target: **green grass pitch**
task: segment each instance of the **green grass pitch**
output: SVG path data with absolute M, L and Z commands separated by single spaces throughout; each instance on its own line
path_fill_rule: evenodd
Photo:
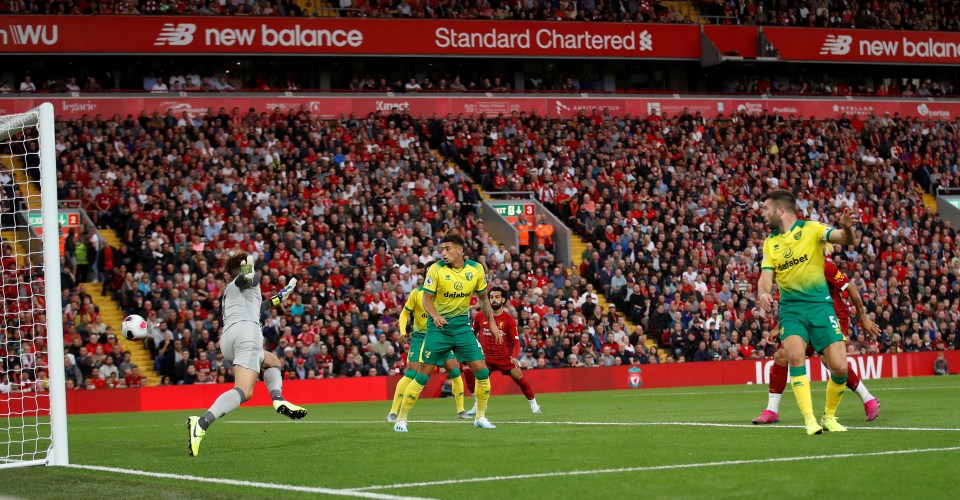
M 470 422 L 456 421 L 453 399 L 423 400 L 415 406 L 407 434 L 397 434 L 384 419 L 390 402 L 312 406 L 305 421 L 290 422 L 267 408 L 242 408 L 213 424 L 203 442 L 199 458 L 187 456 L 185 418 L 194 412 L 86 415 L 69 417 L 71 463 L 108 469 L 41 467 L 0 470 L 0 496 L 34 499 L 63 498 L 185 498 L 210 499 L 263 498 L 419 498 L 442 499 L 524 498 L 556 500 L 570 498 L 802 498 L 955 498 L 960 486 L 956 472 L 960 466 L 960 382 L 957 377 L 872 380 L 866 383 L 883 404 L 880 419 L 866 424 L 858 395 L 846 392 L 838 415 L 850 432 L 808 437 L 801 428 L 800 414 L 788 389 L 782 401 L 780 425 L 757 427 L 749 423 L 766 404 L 765 386 L 734 386 L 538 395 L 544 414 L 532 415 L 522 395 L 493 397 L 488 414 L 497 430 L 474 429 Z M 814 407 L 822 411 L 825 384 L 814 384 Z M 154 475 L 134 475 L 109 468 L 145 471 Z

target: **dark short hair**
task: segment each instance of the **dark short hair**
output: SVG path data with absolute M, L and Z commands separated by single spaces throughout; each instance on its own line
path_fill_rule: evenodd
M 762 197 L 762 201 L 772 200 L 777 204 L 785 208 L 789 208 L 796 209 L 796 197 L 791 191 L 784 189 L 776 189 L 767 193 Z
M 489 294 L 494 292 L 498 292 L 505 298 L 507 297 L 507 293 L 505 289 L 503 287 L 499 286 L 495 286 L 490 288 L 488 292 L 488 296 L 490 295 Z
M 449 232 L 441 239 L 440 243 L 450 243 L 464 247 L 465 243 L 464 238 L 458 234 Z

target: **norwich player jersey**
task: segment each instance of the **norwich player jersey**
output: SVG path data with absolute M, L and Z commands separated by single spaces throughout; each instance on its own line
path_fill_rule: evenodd
M 474 292 L 483 292 L 487 286 L 484 269 L 479 263 L 471 260 L 465 260 L 462 269 L 454 269 L 448 265 L 441 259 L 429 267 L 422 289 L 424 292 L 434 295 L 433 303 L 437 313 L 448 320 L 455 317 L 468 315 L 470 307 L 471 298 Z
M 763 247 L 762 269 L 774 270 L 776 277 L 776 281 L 780 291 L 781 303 L 798 302 L 832 303 L 831 295 L 824 275 L 824 243 L 834 229 L 818 222 L 798 220 L 786 234 L 776 231 L 765 240 Z
M 422 287 L 416 287 L 409 295 L 404 307 L 413 316 L 414 322 L 413 333 L 425 333 L 427 328 L 427 323 L 428 315 L 425 310 L 422 303 L 422 299 L 424 291 Z

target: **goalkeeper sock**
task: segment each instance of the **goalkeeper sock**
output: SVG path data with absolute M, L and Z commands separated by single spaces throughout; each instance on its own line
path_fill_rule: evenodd
M 403 400 L 398 417 L 398 421 L 406 421 L 409 413 L 413 406 L 416 402 L 429 379 L 428 375 L 418 373 L 413 381 L 409 383 L 405 391 Z
M 847 376 L 838 377 L 831 374 L 830 379 L 827 384 L 826 393 L 825 417 L 834 417 L 837 409 L 841 401 L 843 393 L 846 387 Z
M 199 420 L 198 424 L 204 431 L 217 419 L 238 408 L 245 399 L 243 391 L 239 388 L 235 387 L 221 394 L 209 409 Z
M 416 372 L 413 370 L 407 370 L 404 375 L 404 377 L 396 384 L 394 399 L 390 411 L 391 414 L 397 414 L 403 401 L 405 391 L 409 384 L 413 381 L 416 376 Z
M 283 378 L 280 369 L 276 367 L 268 367 L 263 374 L 263 378 L 273 401 L 284 400 L 281 394 L 282 382 Z
M 455 369 L 450 371 L 450 375 L 452 389 L 458 413 L 464 412 L 464 383 L 459 369 Z
M 491 386 L 489 378 L 489 369 L 485 368 L 475 373 L 476 381 L 476 390 L 475 395 L 477 402 L 477 410 L 475 418 L 477 419 L 484 418 L 491 390 Z
M 805 422 L 816 421 L 813 410 L 811 391 L 810 385 L 805 366 L 790 367 L 791 384 L 797 403 Z

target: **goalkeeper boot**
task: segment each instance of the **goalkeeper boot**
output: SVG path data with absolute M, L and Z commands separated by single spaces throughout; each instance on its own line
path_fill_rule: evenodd
M 291 419 L 298 420 L 304 418 L 307 414 L 307 410 L 301 407 L 283 400 L 276 400 L 272 402 L 277 413 L 287 416 Z
M 755 425 L 760 425 L 771 424 L 776 423 L 780 421 L 778 413 L 765 409 L 759 416 L 751 422 Z
M 489 429 L 494 429 L 497 427 L 491 423 L 486 417 L 483 417 L 475 420 L 474 425 L 476 428 Z
M 401 432 L 405 433 L 408 432 L 407 426 L 407 422 L 405 421 L 397 421 L 394 426 L 394 431 L 397 432 Z
M 814 418 L 805 422 L 806 431 L 809 436 L 818 435 L 822 434 L 824 429 L 819 425 Z
M 205 435 L 205 430 L 200 427 L 199 424 L 200 417 L 192 416 L 188 418 L 186 423 L 188 431 L 188 451 L 190 456 L 197 456 L 199 452 L 199 447 L 202 440 Z
M 866 421 L 870 422 L 874 420 L 879 416 L 880 410 L 880 405 L 879 400 L 875 398 L 863 403 L 863 404 L 866 415 Z
M 392 423 L 393 423 L 397 422 L 398 415 L 395 413 L 390 413 L 386 418 L 387 422 Z
M 838 422 L 836 417 L 828 417 L 824 416 L 821 421 L 821 425 L 822 425 L 824 429 L 830 432 L 845 432 L 848 430 Z

